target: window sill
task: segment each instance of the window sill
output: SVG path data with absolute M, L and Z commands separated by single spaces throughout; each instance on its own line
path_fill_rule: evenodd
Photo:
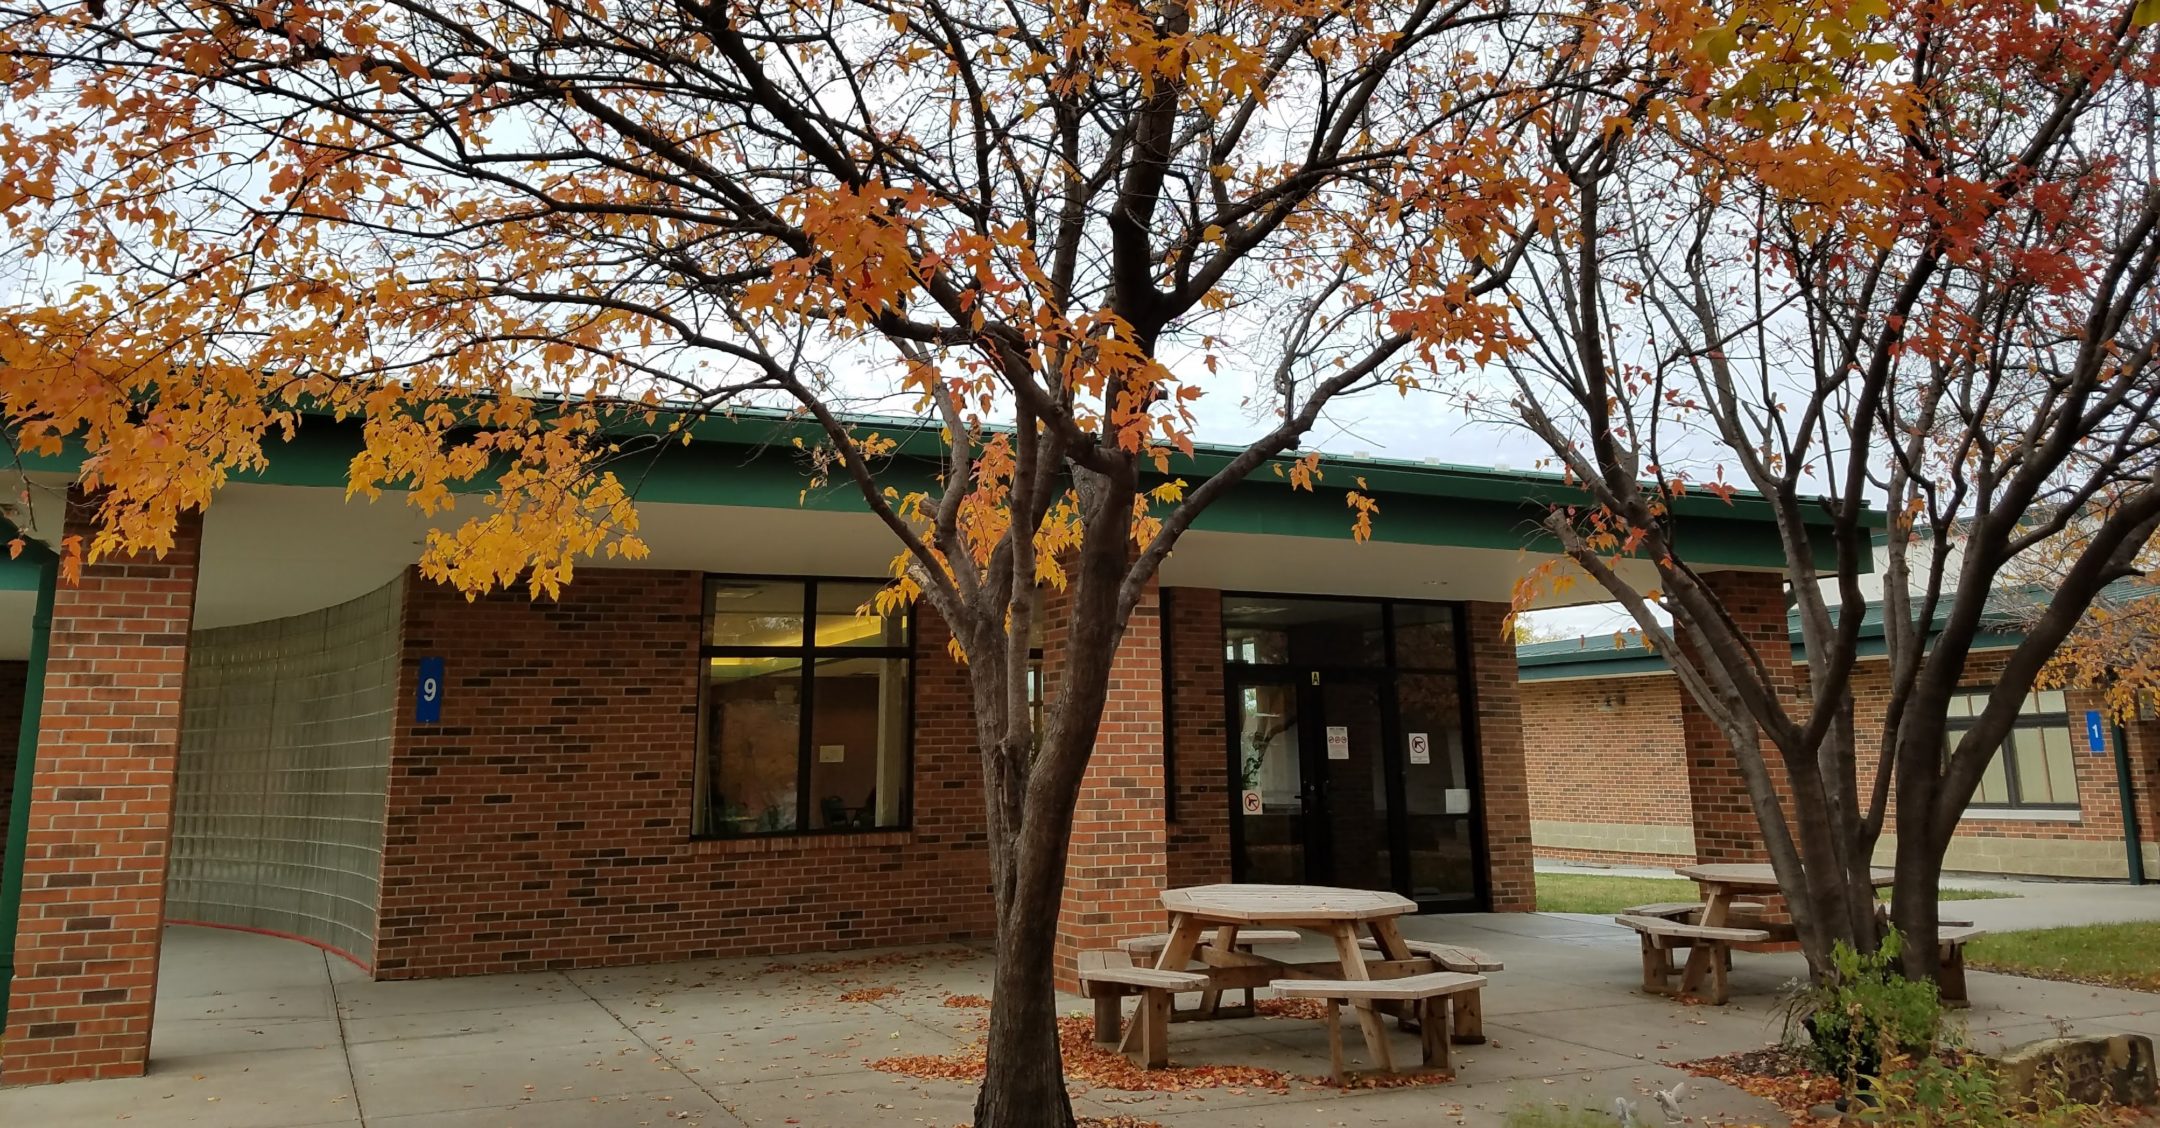
M 841 853 L 905 845 L 913 842 L 913 832 L 907 828 L 849 833 L 780 834 L 752 837 L 691 839 L 690 845 L 693 856 L 724 855 L 749 855 L 779 853 Z
M 2033 809 L 1968 807 L 1961 821 L 2044 822 L 2075 823 L 2082 821 L 2082 811 L 2078 809 Z

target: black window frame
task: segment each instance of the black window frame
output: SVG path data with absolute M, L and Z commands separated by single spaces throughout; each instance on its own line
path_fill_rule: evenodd
M 888 581 L 863 577 L 706 573 L 701 589 L 697 739 L 692 819 L 692 839 L 728 841 L 761 838 L 842 836 L 904 832 L 913 829 L 914 761 L 916 729 L 918 617 L 912 607 L 905 612 L 905 642 L 898 646 L 817 646 L 815 641 L 818 616 L 818 590 L 821 584 L 882 585 Z M 907 699 L 904 704 L 903 778 L 906 782 L 897 823 L 883 827 L 810 827 L 811 774 L 814 769 L 815 686 L 819 660 L 862 659 L 902 659 L 906 664 Z M 799 704 L 795 827 L 768 831 L 727 832 L 714 829 L 710 793 L 717 770 L 710 747 L 709 716 L 710 660 L 725 657 L 793 657 L 798 660 Z M 799 584 L 802 594 L 802 626 L 797 646 L 714 645 L 711 641 L 714 584 Z
M 1993 753 L 2003 766 L 2005 785 L 2010 798 L 2004 803 L 1986 803 L 1976 795 L 1968 807 L 1968 815 L 1982 818 L 2020 812 L 2044 812 L 2082 814 L 2082 800 L 2075 799 L 2069 803 L 2025 802 L 2016 757 L 2006 755 L 2011 735 L 2022 729 L 2060 729 L 2067 733 L 2071 741 L 2072 785 L 2076 790 L 2077 734 L 2070 731 L 2068 699 L 2065 695 L 2063 710 L 2056 712 L 2025 712 L 2021 706 L 2003 743 L 1997 746 Z M 1945 718 L 1945 744 L 1951 747 L 1979 722 L 1977 716 Z M 1966 687 L 1953 691 L 1952 698 L 1974 699 L 1977 711 L 1984 708 L 1993 691 L 1988 687 Z M 2033 690 L 2033 697 L 2045 691 Z

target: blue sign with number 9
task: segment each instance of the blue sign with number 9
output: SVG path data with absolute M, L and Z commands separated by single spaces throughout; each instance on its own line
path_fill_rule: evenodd
M 445 662 L 440 656 L 421 659 L 419 666 L 415 708 L 415 722 L 422 724 L 440 723 L 444 681 Z

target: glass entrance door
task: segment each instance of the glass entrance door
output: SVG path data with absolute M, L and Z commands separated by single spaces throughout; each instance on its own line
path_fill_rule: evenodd
M 1483 903 L 1485 855 L 1476 803 L 1476 739 L 1469 721 L 1458 608 L 1442 605 L 1255 597 L 1226 598 L 1227 704 L 1237 810 L 1232 875 L 1241 882 L 1327 885 L 1397 891 L 1434 910 L 1478 908 Z
M 1240 847 L 1237 872 L 1240 881 L 1382 889 L 1398 889 L 1386 736 L 1384 682 L 1370 677 L 1339 681 L 1313 675 L 1305 679 L 1254 679 L 1234 688 L 1240 776 Z
M 1308 799 L 1303 736 L 1303 705 L 1299 686 L 1287 679 L 1249 682 L 1232 688 L 1236 766 L 1238 772 L 1240 836 L 1235 872 L 1239 881 L 1274 884 L 1302 884 L 1307 882 Z
M 1315 821 L 1319 822 L 1318 847 L 1308 869 L 1315 884 L 1353 888 L 1396 889 L 1383 704 L 1379 682 L 1324 680 L 1320 686 L 1308 686 L 1321 749 L 1312 796 L 1316 801 Z
M 1461 691 L 1452 674 L 1402 673 L 1395 680 L 1403 748 L 1403 796 L 1406 868 L 1405 894 L 1429 907 L 1475 909 L 1484 862 L 1472 799 L 1475 793 L 1465 741 Z

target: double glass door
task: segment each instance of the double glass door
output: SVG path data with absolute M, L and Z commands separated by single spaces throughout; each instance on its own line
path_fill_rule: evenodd
M 1246 681 L 1239 690 L 1244 848 L 1242 881 L 1384 889 L 1396 888 L 1388 831 L 1389 807 L 1381 718 L 1380 687 L 1369 680 L 1299 681 L 1283 678 Z
M 1404 893 L 1428 910 L 1475 909 L 1483 904 L 1485 882 L 1480 820 L 1475 809 L 1474 756 L 1468 746 L 1459 672 L 1310 666 L 1237 660 L 1234 648 L 1227 683 L 1233 768 L 1238 804 L 1234 875 L 1238 881 L 1383 889 Z

